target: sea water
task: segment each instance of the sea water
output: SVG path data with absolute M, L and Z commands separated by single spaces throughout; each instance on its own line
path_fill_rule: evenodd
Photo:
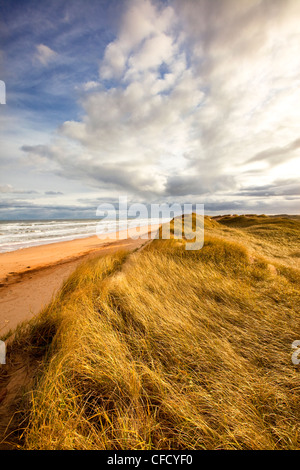
M 102 220 L 89 219 L 91 220 L 34 220 L 0 221 L 0 253 L 7 252 L 29 247 L 83 238 L 89 237 L 97 234 L 113 232 L 126 229 L 127 225 L 130 227 L 142 226 L 159 223 L 160 219 L 135 219 L 127 221 L 121 219 L 118 221 L 106 219 Z

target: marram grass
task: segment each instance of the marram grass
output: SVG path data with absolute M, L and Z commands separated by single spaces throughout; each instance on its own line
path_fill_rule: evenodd
M 34 320 L 20 328 L 15 337 L 15 348 L 22 348 L 25 354 L 43 357 L 33 388 L 27 392 L 26 425 L 20 446 L 25 449 L 300 449 L 299 369 L 291 363 L 291 343 L 300 337 L 299 269 L 296 264 L 297 258 L 290 259 L 286 245 L 281 257 L 268 257 L 272 246 L 280 254 L 280 246 L 291 231 L 291 223 L 278 222 L 281 228 L 272 236 L 262 235 L 263 217 L 258 224 L 218 222 L 207 218 L 204 248 L 199 251 L 186 251 L 183 240 L 155 240 L 140 251 L 129 256 L 121 253 L 84 264 L 70 277 L 54 301 Z M 299 250 L 299 245 L 292 239 L 292 251 Z M 292 226 L 292 231 L 299 230 L 299 221 Z M 281 229 L 283 238 L 277 240 Z

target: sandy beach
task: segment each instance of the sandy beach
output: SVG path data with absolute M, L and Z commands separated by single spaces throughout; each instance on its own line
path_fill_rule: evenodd
M 69 241 L 37 246 L 0 254 L 0 336 L 4 335 L 23 321 L 31 318 L 39 312 L 44 306 L 48 304 L 59 289 L 64 281 L 82 261 L 91 257 L 112 253 L 120 249 L 131 251 L 140 247 L 148 241 L 144 238 L 132 239 L 130 237 L 135 229 L 129 229 L 112 234 L 85 238 Z M 140 235 L 148 234 L 150 240 L 150 234 L 156 232 L 160 225 L 153 225 L 140 228 Z

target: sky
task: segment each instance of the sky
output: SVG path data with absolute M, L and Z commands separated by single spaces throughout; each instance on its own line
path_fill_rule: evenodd
M 0 79 L 6 84 L 6 104 L 0 104 L 0 219 L 65 218 L 94 218 L 98 204 L 117 202 L 120 196 L 127 196 L 130 203 L 204 203 L 205 213 L 212 215 L 230 213 L 300 214 L 300 0 L 0 0 Z

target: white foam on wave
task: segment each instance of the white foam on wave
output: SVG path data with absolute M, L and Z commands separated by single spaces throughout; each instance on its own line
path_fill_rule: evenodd
M 29 221 L 16 221 L 0 222 L 0 253 L 8 252 L 30 247 L 89 237 L 98 234 L 118 231 L 126 228 L 126 221 L 121 219 L 117 223 L 113 220 L 104 219 L 106 220 L 52 220 L 47 221 L 43 220 Z M 161 221 L 158 219 L 145 219 L 139 220 L 128 220 L 128 227 L 134 227 L 140 225 L 155 224 Z

